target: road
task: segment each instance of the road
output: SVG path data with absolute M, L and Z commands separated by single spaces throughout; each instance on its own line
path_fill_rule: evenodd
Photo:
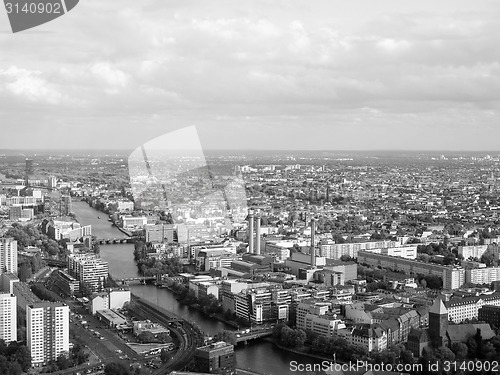
M 103 327 L 103 323 L 93 316 L 89 314 L 83 315 L 84 311 L 82 307 L 77 307 L 75 302 L 69 303 L 72 313 L 70 321 L 71 323 L 71 330 L 88 348 L 92 348 L 93 353 L 95 353 L 103 363 L 119 361 L 119 356 L 123 355 L 127 355 L 131 360 L 135 361 L 142 360 L 142 357 L 130 348 L 122 339 L 118 337 L 116 333 Z M 85 328 L 81 321 L 86 321 L 89 325 Z M 119 354 L 118 350 L 122 351 Z
M 161 375 L 170 373 L 172 371 L 184 369 L 191 361 L 196 349 L 203 344 L 203 337 L 199 331 L 185 320 L 183 323 L 171 323 L 169 326 L 169 322 L 173 316 L 171 313 L 166 314 L 160 312 L 155 308 L 136 300 L 134 306 L 134 312 L 141 315 L 148 316 L 150 320 L 155 321 L 161 324 L 168 326 L 172 333 L 176 338 L 179 344 L 178 350 L 174 354 L 169 362 L 165 364 L 156 371 L 155 370 L 154 375 Z

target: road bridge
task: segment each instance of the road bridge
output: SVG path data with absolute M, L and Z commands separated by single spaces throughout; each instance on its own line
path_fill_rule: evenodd
M 236 342 L 238 343 L 243 342 L 247 342 L 251 340 L 258 339 L 271 336 L 273 332 L 273 328 L 266 329 L 262 329 L 256 328 L 247 333 L 240 333 L 236 334 Z

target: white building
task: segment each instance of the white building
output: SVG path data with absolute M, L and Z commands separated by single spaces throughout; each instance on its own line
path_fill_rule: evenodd
M 34 304 L 27 305 L 26 311 L 27 317 L 27 346 L 31 353 L 32 361 L 32 366 L 39 366 L 44 365 L 52 360 L 56 360 L 61 353 L 69 351 L 69 307 L 63 303 L 42 302 Z
M 90 286 L 93 291 L 101 290 L 104 286 L 105 281 L 108 277 L 108 262 L 102 261 L 99 257 L 94 254 L 74 254 L 69 256 L 68 261 L 68 270 L 70 274 L 81 282 Z
M 7 344 L 13 341 L 17 341 L 17 313 L 16 296 L 12 294 L 8 293 L 0 293 L 0 339 L 5 341 Z
M 479 284 L 489 284 L 495 281 L 500 280 L 500 267 L 489 267 L 487 268 L 486 267 L 482 268 L 466 269 L 465 274 L 465 279 L 466 283 Z
M 459 246 L 458 249 L 458 254 L 463 256 L 463 259 L 466 260 L 470 258 L 475 258 L 480 259 L 484 253 L 488 250 L 488 245 L 476 245 L 474 246 Z
M 297 305 L 296 312 L 296 322 L 297 328 L 303 329 L 305 330 L 307 328 L 306 323 L 306 317 L 309 313 L 315 316 L 320 316 L 325 314 L 329 311 L 331 304 L 327 302 L 318 302 L 314 300 L 305 300 Z
M 126 215 L 122 215 L 121 217 L 120 215 L 120 222 L 121 226 L 125 229 L 142 229 L 148 222 L 148 218 L 146 217 L 134 217 Z
M 454 298 L 449 301 L 445 301 L 444 304 L 448 312 L 448 320 L 457 323 L 459 323 L 466 319 L 478 318 L 478 313 L 480 308 L 485 305 L 500 306 L 500 294 L 494 293 L 495 294 L 458 298 Z
M 17 275 L 18 262 L 17 255 L 17 242 L 11 238 L 0 238 L 0 274 L 4 272 L 4 271 L 13 273 L 13 274 Z

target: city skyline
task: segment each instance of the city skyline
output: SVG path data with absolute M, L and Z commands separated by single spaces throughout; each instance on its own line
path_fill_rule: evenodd
M 237 4 L 224 0 L 201 4 L 192 1 L 167 3 L 122 1 L 118 10 L 115 4 L 90 0 L 82 3 L 66 16 L 31 30 L 12 36 L 5 11 L 0 16 L 0 49 L 7 51 L 0 63 L 0 122 L 5 136 L 0 142 L 0 149 L 133 149 L 154 138 L 183 127 L 197 126 L 203 149 L 393 150 L 423 150 L 485 151 L 499 149 L 500 53 L 493 47 L 498 45 L 500 4 L 492 0 L 474 4 L 469 1 L 453 1 L 406 3 L 390 0 L 373 3 L 360 0 L 348 4 L 338 1 L 318 1 L 314 7 L 302 0 Z

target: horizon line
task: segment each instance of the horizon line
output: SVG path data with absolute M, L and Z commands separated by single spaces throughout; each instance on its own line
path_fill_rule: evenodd
M 496 153 L 500 153 L 500 150 L 478 150 L 442 149 L 263 149 L 241 148 L 236 149 L 214 148 L 203 148 L 202 151 L 226 151 L 277 152 L 277 151 L 282 152 L 475 152 Z M 60 152 L 65 151 L 73 152 L 94 151 L 105 151 L 110 152 L 134 150 L 138 148 L 78 148 L 74 149 L 60 148 L 29 148 L 25 149 L 21 148 L 0 148 L 0 152 L 32 152 L 41 151 L 45 152 L 50 151 L 56 151 Z M 175 150 L 168 150 L 176 152 L 181 151 L 201 151 L 198 149 L 173 149 Z

